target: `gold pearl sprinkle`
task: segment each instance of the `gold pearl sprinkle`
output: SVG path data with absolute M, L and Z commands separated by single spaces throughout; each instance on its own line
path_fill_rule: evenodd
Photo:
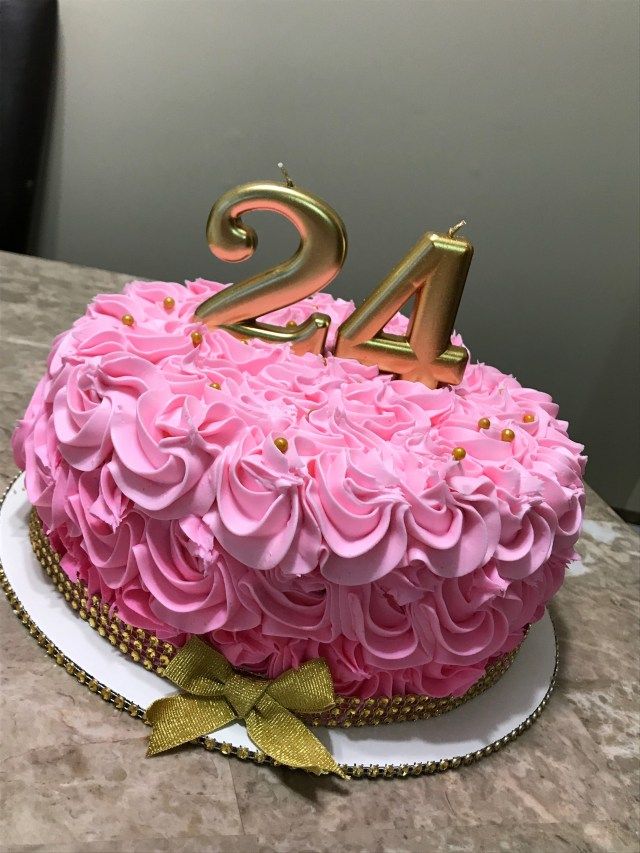
M 481 429 L 485 430 L 490 428 L 491 424 L 490 420 L 488 418 L 484 417 L 478 420 L 478 428 Z
M 216 382 L 211 382 L 210 384 L 209 382 L 209 387 L 216 390 L 221 390 L 221 386 L 220 383 Z
M 461 447 L 455 447 L 452 451 L 452 456 L 454 460 L 459 461 L 463 460 L 466 456 L 466 450 Z
M 514 431 L 508 428 L 504 428 L 501 433 L 501 440 L 507 442 L 512 442 L 515 437 Z
M 202 334 L 198 331 L 191 332 L 191 339 L 194 347 L 199 346 L 202 342 L 203 338 Z
M 175 306 L 175 299 L 170 296 L 166 296 L 163 301 L 163 305 L 166 311 L 172 311 Z
M 532 413 L 525 413 L 522 418 L 523 423 L 533 423 L 535 420 L 535 415 Z
M 128 314 L 124 314 L 121 318 L 121 322 L 125 325 L 130 327 L 134 325 L 134 317 L 130 314 L 126 313 Z
M 295 321 L 291 320 L 286 322 L 286 328 L 292 329 L 297 327 L 298 324 Z
M 287 452 L 288 448 L 288 442 L 286 438 L 282 437 L 276 437 L 274 440 L 274 444 L 279 451 L 283 454 Z

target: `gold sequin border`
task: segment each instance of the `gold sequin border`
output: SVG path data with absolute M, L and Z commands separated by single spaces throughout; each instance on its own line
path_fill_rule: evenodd
M 339 765 L 350 779 L 384 779 L 418 777 L 424 775 L 432 775 L 470 765 L 501 750 L 530 728 L 537 720 L 548 703 L 556 684 L 559 661 L 557 641 L 554 671 L 547 691 L 536 709 L 513 730 L 479 750 L 462 755 L 430 762 L 396 765 Z M 145 710 L 96 679 L 80 667 L 62 652 L 39 628 L 25 609 L 14 591 L 0 562 L 0 585 L 15 615 L 45 652 L 70 675 L 104 701 L 112 704 L 114 708 L 146 723 Z M 280 765 L 259 750 L 252 750 L 208 737 L 201 737 L 192 741 L 208 750 L 261 764 Z M 17 474 L 0 498 L 0 510 L 8 493 L 21 475 Z
M 49 542 L 36 511 L 32 508 L 29 519 L 29 534 L 32 548 L 43 569 L 54 585 L 78 615 L 122 653 L 149 670 L 162 675 L 167 664 L 177 652 L 177 648 L 170 643 L 162 641 L 151 632 L 130 625 L 111 612 L 111 608 L 96 595 L 89 596 L 83 582 L 71 582 L 59 565 L 60 558 Z M 330 710 L 318 715 L 301 716 L 308 725 L 347 728 L 417 720 L 439 716 L 456 708 L 479 695 L 495 684 L 510 667 L 521 644 L 488 667 L 484 675 L 461 696 L 437 698 L 412 694 L 362 699 L 337 695 L 336 705 Z

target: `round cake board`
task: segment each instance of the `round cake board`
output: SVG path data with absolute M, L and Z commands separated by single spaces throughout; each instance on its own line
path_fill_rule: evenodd
M 338 763 L 349 766 L 410 767 L 434 762 L 451 765 L 452 760 L 503 745 L 500 741 L 528 727 L 545 705 L 555 680 L 556 662 L 556 639 L 549 613 L 533 626 L 509 670 L 489 690 L 447 714 L 430 719 L 348 729 L 316 727 L 313 731 L 331 752 Z M 6 578 L 30 619 L 62 653 L 90 676 L 131 702 L 145 709 L 156 699 L 176 692 L 171 683 L 124 656 L 78 617 L 44 574 L 31 548 L 28 532 L 29 504 L 22 475 L 10 487 L 0 510 L 0 558 Z M 221 738 L 234 749 L 256 750 L 242 725 L 235 723 L 211 736 L 219 746 Z

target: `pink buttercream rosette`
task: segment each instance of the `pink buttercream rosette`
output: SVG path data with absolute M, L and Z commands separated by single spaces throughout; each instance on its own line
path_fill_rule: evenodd
M 253 341 L 246 345 L 221 330 L 209 331 L 191 319 L 198 304 L 224 286 L 199 279 L 189 284 L 132 282 L 119 295 L 99 295 L 72 328 L 55 339 L 46 371 L 12 439 L 16 461 L 25 470 L 27 490 L 71 580 L 82 580 L 128 622 L 181 645 L 190 634 L 204 636 L 236 666 L 272 677 L 318 655 L 328 661 L 338 693 L 360 697 L 412 693 L 435 696 L 462 695 L 497 657 L 513 649 L 560 586 L 578 536 L 584 503 L 582 447 L 570 440 L 552 399 L 483 364 L 471 364 L 460 386 L 433 390 L 379 373 L 352 360 L 293 355 L 287 347 Z M 328 345 L 354 305 L 323 293 L 267 316 L 270 322 L 301 321 L 316 309 L 332 316 Z M 387 329 L 402 333 L 407 320 L 398 315 Z M 450 455 L 454 446 L 464 446 L 468 455 L 459 463 Z M 289 440 L 285 455 L 273 445 L 277 435 Z M 202 344 L 194 349 L 190 332 L 202 331 Z M 514 430 L 514 442 L 501 441 L 502 429 Z M 124 313 L 136 318 L 132 328 L 120 322 Z M 491 418 L 489 430 L 477 428 L 481 417 Z M 170 312 L 162 304 L 167 295 L 176 301 Z

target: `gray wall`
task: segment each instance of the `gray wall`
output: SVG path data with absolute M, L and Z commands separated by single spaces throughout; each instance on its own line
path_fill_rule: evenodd
M 640 510 L 638 427 L 637 185 L 638 9 L 636 2 L 390 2 L 246 2 L 210 0 L 61 0 L 60 78 L 55 102 L 43 211 L 35 249 L 44 256 L 151 277 L 182 279 L 199 275 L 221 280 L 242 277 L 288 255 L 297 241 L 285 223 L 255 214 L 262 242 L 258 257 L 238 268 L 224 266 L 209 254 L 202 235 L 209 206 L 222 191 L 245 180 L 279 177 L 274 163 L 284 159 L 297 183 L 325 197 L 345 217 L 351 249 L 344 273 L 329 290 L 359 300 L 428 228 L 444 229 L 464 216 L 476 251 L 458 323 L 474 356 L 515 374 L 524 383 L 550 390 L 590 454 L 589 481 L 614 505 Z

